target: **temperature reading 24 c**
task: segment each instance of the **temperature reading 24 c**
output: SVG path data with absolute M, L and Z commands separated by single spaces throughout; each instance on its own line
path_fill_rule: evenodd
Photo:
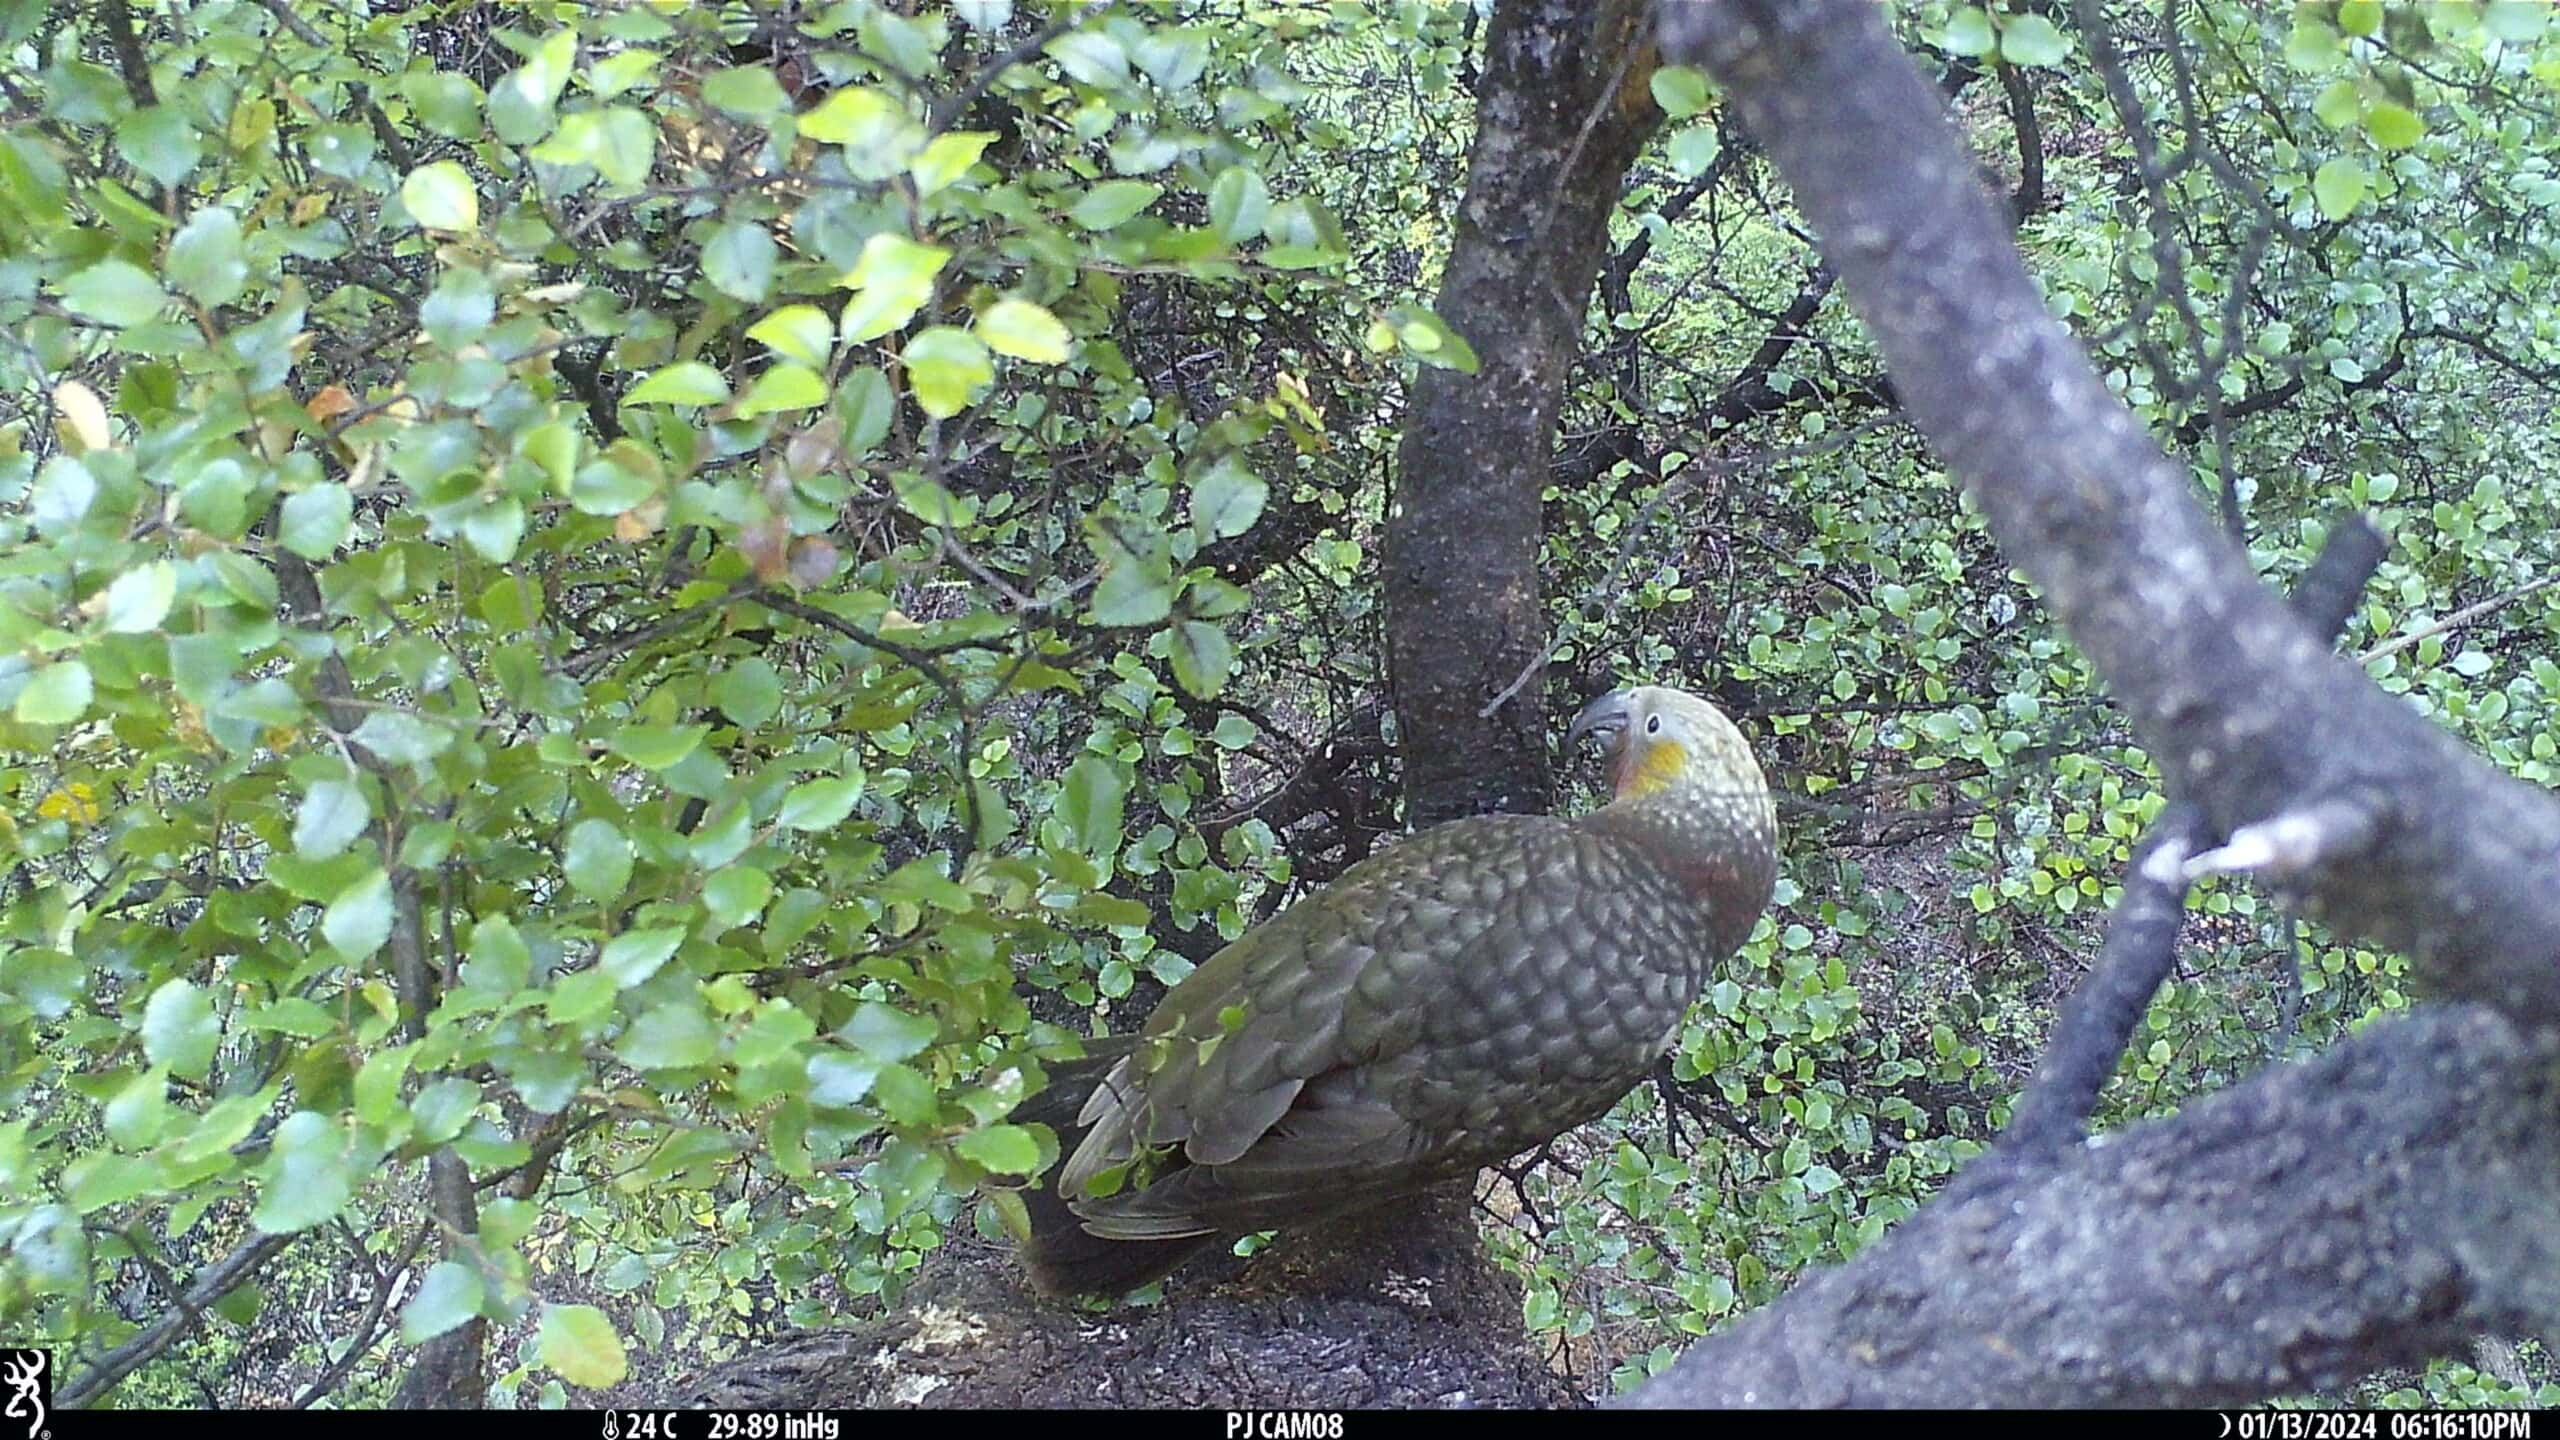
M 679 1412 L 627 1412 L 609 1411 L 605 1414 L 602 1432 L 603 1440 L 678 1440 L 676 1421 Z

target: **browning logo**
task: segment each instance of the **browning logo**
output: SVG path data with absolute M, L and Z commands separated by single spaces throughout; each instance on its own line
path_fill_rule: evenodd
M 45 1440 L 49 1433 L 51 1376 L 49 1351 L 35 1349 L 0 1349 L 0 1397 L 5 1397 L 5 1405 L 0 1405 L 0 1440 Z

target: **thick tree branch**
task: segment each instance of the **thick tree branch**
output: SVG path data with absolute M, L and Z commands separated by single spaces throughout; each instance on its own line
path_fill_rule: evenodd
M 2419 1364 L 2482 1333 L 2527 1333 L 2560 1320 L 2560 1129 L 2552 1126 L 2554 1049 L 2485 1008 L 2456 1005 L 2373 1026 L 2309 1063 L 2277 1067 L 2166 1120 L 2053 1150 L 2002 1150 L 1975 1163 L 1947 1193 L 1846 1265 L 1811 1277 L 1786 1297 L 1702 1343 L 1630 1402 L 1642 1406 L 1823 1405 L 2009 1406 L 2238 1405 L 2275 1393 L 2337 1387 L 2380 1368 Z M 2210 1327 L 2169 1323 L 2209 1308 Z
M 172 1308 L 138 1334 L 100 1358 L 63 1388 L 57 1397 L 62 1405 L 76 1408 L 90 1404 L 128 1374 L 154 1358 L 194 1329 L 205 1312 L 235 1287 L 248 1281 L 270 1260 L 294 1242 L 297 1236 L 261 1233 L 204 1270 Z
M 1864 0 L 1731 0 L 1662 11 L 1666 58 L 1706 64 L 1793 187 L 1918 424 L 2119 697 L 2178 798 L 2132 874 L 2101 965 L 2003 1145 L 1884 1241 L 1694 1350 L 1637 1404 L 2227 1404 L 2328 1385 L 2560 1319 L 2560 1191 L 2550 1184 L 2560 982 L 2560 804 L 2484 764 L 2331 652 L 2331 635 L 2381 551 L 2368 526 L 2344 525 L 2288 611 L 2197 504 L 2189 476 L 2159 451 L 2045 309 L 1951 124 Z M 2471 1001 L 2366 1030 L 2313 1062 L 2276 1068 L 2165 1121 L 2071 1143 L 2173 946 L 2179 895 L 2196 873 L 2257 871 L 2345 933 L 2411 951 L 2437 988 Z
M 2329 798 L 2380 804 L 2367 848 L 2334 846 L 2295 877 L 2308 912 L 2344 933 L 2412 953 L 2440 991 L 2500 1006 L 2527 1023 L 2560 1020 L 2560 804 L 2472 756 L 2440 728 L 2376 687 L 2287 610 L 2195 503 L 2189 480 L 2112 396 L 2069 335 L 2046 311 L 1939 101 L 1898 51 L 1879 14 L 1857 0 L 1740 1 L 1664 9 L 1666 50 L 1708 64 L 1791 184 L 1891 370 L 1906 407 L 1991 521 L 1995 535 L 2109 681 L 2175 791 L 2193 798 L 2222 835 Z

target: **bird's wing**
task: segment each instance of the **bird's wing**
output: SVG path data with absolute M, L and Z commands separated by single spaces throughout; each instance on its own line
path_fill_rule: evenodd
M 1524 884 L 1571 884 L 1577 835 L 1568 823 L 1548 817 L 1500 815 L 1452 823 L 1417 835 L 1345 872 L 1334 883 L 1236 940 L 1175 987 L 1148 1022 L 1138 1050 L 1098 1086 L 1079 1119 L 1094 1128 L 1061 1173 L 1061 1193 L 1083 1197 L 1087 1181 L 1147 1148 L 1179 1145 L 1190 1164 L 1256 1174 L 1276 1183 L 1284 1171 L 1313 1182 L 1414 1155 L 1432 1141 L 1394 1110 L 1388 1087 L 1436 1008 L 1455 995 L 1461 970 L 1505 920 L 1509 896 Z M 1185 1172 L 1166 1192 L 1162 1204 L 1213 1183 Z M 1362 1083 L 1320 1082 L 1308 1105 L 1299 1103 L 1312 1082 L 1356 1069 Z M 1089 1204 L 1119 1213 L 1138 1203 L 1132 1195 Z

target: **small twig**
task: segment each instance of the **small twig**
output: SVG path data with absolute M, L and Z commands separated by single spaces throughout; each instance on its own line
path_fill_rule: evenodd
M 1099 3 L 1063 6 L 1045 25 L 975 72 L 969 84 L 934 106 L 927 127 L 928 136 L 939 135 L 960 119 L 1006 70 L 1040 53 L 1049 42 L 1109 8 L 1112 0 L 1103 0 Z
M 2560 582 L 2560 571 L 2535 579 L 2501 594 L 2462 609 L 2410 632 L 2380 643 L 2356 656 L 2359 664 L 2369 665 L 2446 631 L 2471 622 Z
M 975 779 L 969 765 L 976 749 L 974 712 L 958 682 L 934 658 L 931 651 L 893 641 L 840 616 L 769 589 L 755 593 L 749 598 L 769 609 L 794 616 L 829 629 L 906 663 L 933 684 L 949 701 L 958 717 L 961 745 L 955 763 L 965 827 L 954 858 L 954 874 L 965 868 L 973 854 L 978 840 L 979 808 Z
M 128 0 L 101 0 L 98 12 L 105 25 L 108 41 L 129 94 L 137 106 L 148 108 L 160 104 L 150 73 L 148 60 L 135 27 Z
M 2273 1054 L 2280 1057 L 2298 1034 L 2300 1018 L 2305 996 L 2304 978 L 2301 965 L 2297 917 L 2289 911 L 2285 915 L 2281 965 L 2279 969 L 2279 1023 L 2272 1047 Z
M 378 1340 L 384 1325 L 386 1312 L 398 1277 L 409 1269 L 435 1228 L 432 1222 L 419 1224 L 398 1260 L 388 1267 L 375 1267 L 377 1285 L 358 1321 L 353 1337 L 339 1358 L 292 1402 L 291 1409 L 307 1409 L 334 1389 Z M 369 1261 L 352 1229 L 346 1231 L 350 1244 L 359 1259 Z
M 138 1367 L 156 1357 L 193 1328 L 204 1312 L 293 1242 L 294 1235 L 260 1234 L 202 1272 L 196 1283 L 188 1288 L 178 1310 L 167 1314 L 101 1358 L 57 1393 L 60 1404 L 71 1409 L 85 1406 Z
M 1999 1143 L 2029 1152 L 2076 1142 L 2154 994 L 2173 966 L 2187 885 L 2181 862 L 2203 843 L 2207 826 L 2201 810 L 2182 801 L 2166 807 L 2135 851 L 2124 875 L 2122 896 L 2111 915 L 2098 962 L 2067 1001 L 2042 1058 Z

